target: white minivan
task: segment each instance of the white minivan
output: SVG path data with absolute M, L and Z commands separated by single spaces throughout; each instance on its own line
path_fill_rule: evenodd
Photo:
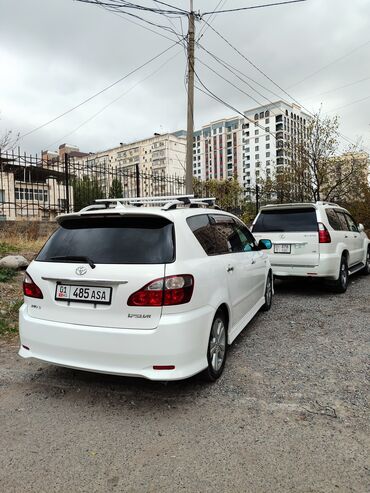
M 272 204 L 261 208 L 252 225 L 253 234 L 257 240 L 267 236 L 273 243 L 273 247 L 270 251 L 269 255 L 274 275 L 282 277 L 293 276 L 317 277 L 327 279 L 337 292 L 344 293 L 347 288 L 349 275 L 361 271 L 365 274 L 370 274 L 370 254 L 369 241 L 362 224 L 357 224 L 349 212 L 336 204 L 328 202 L 310 203 Z
M 258 243 L 244 224 L 235 216 L 214 208 L 205 208 L 203 201 L 186 198 L 132 199 L 137 206 L 131 205 L 129 200 L 107 200 L 74 213 L 58 216 L 59 227 L 27 269 L 24 281 L 24 303 L 20 310 L 20 355 L 25 358 L 35 358 L 63 366 L 104 373 L 143 377 L 155 380 L 173 380 L 186 378 L 204 370 L 207 378 L 212 381 L 221 376 L 226 360 L 227 348 L 260 309 L 269 310 L 272 301 L 273 281 L 270 263 L 264 250 L 272 245 L 265 238 Z

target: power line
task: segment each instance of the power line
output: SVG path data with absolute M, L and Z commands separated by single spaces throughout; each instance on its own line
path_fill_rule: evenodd
M 104 111 L 110 106 L 126 95 L 142 83 L 159 72 L 160 70 L 174 58 L 182 52 L 177 52 L 162 64 L 154 71 L 147 76 L 142 79 L 104 106 L 90 117 L 84 121 L 78 126 L 70 132 L 64 135 L 58 139 L 54 142 L 47 145 L 46 148 L 47 149 L 52 146 L 55 145 L 76 132 L 85 125 L 91 121 Z
M 142 64 L 125 75 L 96 93 L 59 115 L 26 133 L 21 135 L 19 138 L 22 139 L 31 134 L 43 128 L 59 119 L 85 104 L 116 85 L 135 73 L 139 70 L 158 58 L 180 43 L 179 41 L 173 44 L 169 47 L 164 50 L 157 55 L 151 58 Z
M 182 15 L 188 15 L 188 11 L 174 7 L 171 10 L 157 9 L 129 2 L 122 0 L 108 0 L 104 1 L 98 0 L 77 0 L 78 2 L 98 5 L 111 10 L 118 11 L 122 10 L 124 8 L 128 9 L 132 9 L 144 11 L 151 12 L 158 14 L 171 15 L 171 14 Z M 161 1 L 156 3 L 162 3 Z
M 177 10 L 182 12 L 186 14 L 190 13 L 189 12 L 180 8 L 176 6 L 171 5 L 161 1 L 157 0 L 152 0 L 156 3 L 164 5 L 168 7 L 170 7 Z
M 284 5 L 289 4 L 298 3 L 308 1 L 306 0 L 289 0 L 281 2 L 273 3 L 259 5 L 246 7 L 242 7 L 233 9 L 229 9 L 203 13 L 202 16 L 215 14 L 232 12 L 243 11 L 247 10 L 263 8 L 268 7 Z
M 215 17 L 215 13 L 222 3 L 222 7 L 224 6 L 227 1 L 228 0 L 219 0 L 219 1 L 215 8 L 211 17 L 208 22 L 211 23 L 212 23 Z M 198 35 L 196 42 L 200 42 L 199 41 L 204 35 L 208 27 L 206 24 L 203 24 Z
M 331 66 L 340 61 L 346 58 L 355 52 L 367 45 L 370 44 L 370 40 L 368 40 L 368 41 L 353 49 L 349 52 L 342 56 L 338 58 L 318 69 L 312 73 L 306 76 L 302 79 L 290 86 L 289 85 L 289 89 L 290 89 L 313 77 L 330 66 Z
M 370 95 L 360 99 L 356 100 L 344 105 L 338 107 L 334 109 L 329 111 L 329 113 L 335 112 L 336 111 L 347 107 L 364 101 L 370 99 Z
M 329 90 L 309 97 L 308 100 L 313 99 L 323 95 L 330 94 L 330 93 L 338 91 L 338 90 L 346 88 L 357 84 L 368 80 L 370 79 L 370 77 L 367 77 L 362 79 L 354 81 L 349 83 Z
M 253 62 L 247 57 L 237 48 L 220 33 L 212 26 L 210 24 L 209 27 L 222 39 L 235 51 L 250 64 L 260 73 L 265 77 L 277 87 L 293 101 L 302 108 L 310 115 L 311 115 L 312 117 L 313 113 L 297 100 L 277 83 Z M 357 144 L 344 135 L 340 133 L 339 134 L 344 140 L 353 145 Z M 204 22 L 208 22 L 204 20 Z

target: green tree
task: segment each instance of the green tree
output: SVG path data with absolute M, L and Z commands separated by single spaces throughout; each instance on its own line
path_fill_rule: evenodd
M 96 178 L 91 179 L 86 176 L 82 178 L 74 178 L 72 181 L 74 204 L 74 210 L 77 211 L 87 206 L 92 204 L 97 199 L 104 198 L 104 193 L 101 186 Z
M 109 192 L 109 198 L 122 198 L 123 196 L 123 189 L 122 184 L 120 180 L 116 178 L 115 177 L 112 181 L 111 186 Z

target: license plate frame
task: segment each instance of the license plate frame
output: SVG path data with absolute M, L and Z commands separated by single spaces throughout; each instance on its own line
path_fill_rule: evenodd
M 55 301 L 67 302 L 96 304 L 105 305 L 110 305 L 112 298 L 112 287 L 102 286 L 92 286 L 73 284 L 68 284 L 59 282 L 56 284 L 55 297 Z M 78 297 L 71 297 L 72 289 L 80 289 L 85 290 L 80 294 L 86 294 L 86 289 L 90 292 L 88 298 Z M 102 291 L 108 295 L 108 299 L 101 299 L 96 297 L 96 293 L 93 298 L 91 295 L 93 289 L 95 294 L 98 290 Z M 61 287 L 66 288 L 64 293 L 66 297 L 57 297 Z
M 291 254 L 291 244 L 287 244 L 281 243 L 283 244 L 274 244 L 274 253 L 281 254 Z

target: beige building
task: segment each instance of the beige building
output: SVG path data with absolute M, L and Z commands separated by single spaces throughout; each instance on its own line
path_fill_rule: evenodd
M 13 158 L 5 157 L 0 157 L 0 220 L 50 220 L 54 219 L 56 215 L 66 211 L 67 200 L 66 187 L 64 184 L 64 174 L 43 166 L 39 163 L 26 164 L 17 161 Z M 70 204 L 73 208 L 73 194 L 72 187 L 69 187 L 69 198 Z

